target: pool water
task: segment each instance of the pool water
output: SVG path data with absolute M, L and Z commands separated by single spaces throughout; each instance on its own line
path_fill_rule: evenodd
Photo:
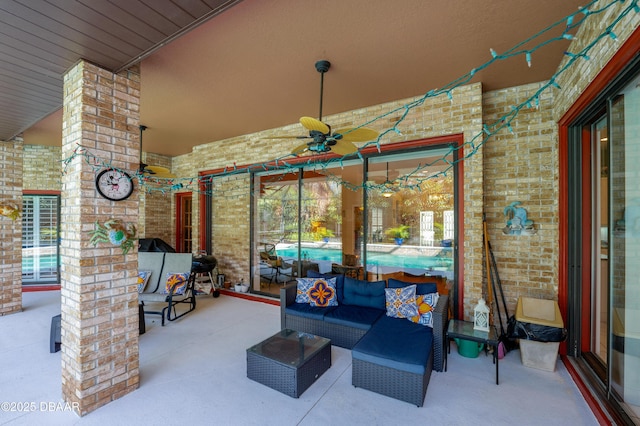
M 453 270 L 453 261 L 450 257 L 434 256 L 398 254 L 384 253 L 369 251 L 367 254 L 367 268 L 379 266 L 404 268 L 405 269 L 432 269 L 436 268 L 440 269 L 449 270 Z M 327 248 L 302 248 L 301 255 L 303 259 L 331 261 L 338 264 L 342 263 L 342 250 Z M 277 255 L 284 257 L 297 258 L 298 254 L 298 249 L 294 246 L 286 248 L 277 248 Z

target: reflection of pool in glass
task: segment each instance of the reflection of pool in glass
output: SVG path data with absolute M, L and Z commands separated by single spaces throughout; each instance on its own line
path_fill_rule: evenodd
M 369 251 L 367 254 L 367 270 L 377 267 L 394 267 L 406 269 L 421 269 L 426 270 L 430 269 L 449 270 L 453 270 L 453 262 L 450 257 L 417 255 L 384 253 Z M 309 248 L 305 247 L 301 249 L 302 257 L 311 260 L 319 260 L 330 261 L 338 264 L 342 263 L 342 251 L 337 249 L 325 248 Z M 277 255 L 287 258 L 297 258 L 298 254 L 298 249 L 294 246 L 287 248 L 277 248 Z
M 56 263 L 57 261 L 57 255 L 41 255 L 39 256 L 23 256 L 22 261 L 22 274 L 32 274 L 35 270 L 37 261 L 38 270 L 42 272 L 52 273 L 56 271 L 57 267 Z

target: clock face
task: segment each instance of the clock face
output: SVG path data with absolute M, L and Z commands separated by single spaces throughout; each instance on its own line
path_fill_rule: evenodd
M 120 201 L 129 197 L 133 191 L 133 183 L 130 176 L 125 172 L 113 169 L 106 169 L 99 173 L 96 179 L 96 187 L 99 194 L 105 198 L 115 201 Z

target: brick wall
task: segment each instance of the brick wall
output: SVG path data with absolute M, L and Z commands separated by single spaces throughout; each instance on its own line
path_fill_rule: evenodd
M 539 107 L 523 108 L 512 125 L 513 133 L 505 129 L 489 139 L 485 146 L 484 165 L 484 208 L 486 213 L 489 238 L 496 260 L 509 311 L 513 314 L 518 296 L 524 296 L 548 299 L 557 298 L 558 282 L 558 172 L 557 127 L 552 117 L 553 93 L 549 90 L 541 95 Z M 485 93 L 483 101 L 483 116 L 486 124 L 490 125 L 509 113 L 512 105 L 519 105 L 535 94 L 544 83 L 538 83 Z M 534 221 L 537 233 L 533 235 L 508 235 L 503 232 L 507 219 L 503 209 L 517 200 L 528 213 L 528 218 Z
M 23 151 L 24 158 L 23 177 L 23 189 L 28 190 L 38 190 L 61 191 L 61 146 L 53 146 L 31 145 L 27 139 Z
M 0 316 L 22 311 L 22 260 L 21 243 L 22 237 L 21 216 L 14 220 L 4 216 L 0 216 L 0 263 L 2 267 L 0 273 Z M 0 168 L 2 172 L 0 176 L 0 206 L 6 205 L 22 209 L 22 184 L 23 145 L 21 137 L 10 141 L 0 141 Z
M 137 224 L 139 204 L 136 194 L 125 201 L 113 202 L 99 196 L 95 188 L 96 169 L 82 157 L 75 157 L 70 163 L 62 179 L 61 242 L 62 380 L 63 397 L 67 402 L 77 403 L 79 415 L 84 415 L 105 404 L 136 389 L 139 383 L 138 358 L 138 307 L 136 281 L 137 271 L 137 249 L 124 257 L 120 248 L 109 243 L 101 243 L 94 247 L 89 244 L 89 231 L 95 229 L 94 222 L 104 223 L 112 217 Z M 64 75 L 64 101 L 62 155 L 68 159 L 78 143 L 115 167 L 130 170 L 137 169 L 139 161 L 138 127 L 139 121 L 139 76 L 135 74 L 115 75 L 86 62 L 79 62 Z
M 615 54 L 618 49 L 640 25 L 640 14 L 633 11 L 619 22 L 613 30 L 616 36 L 616 40 L 608 36 L 603 37 L 595 46 L 589 54 L 589 60 L 580 59 L 556 80 L 560 88 L 556 95 L 553 107 L 553 119 L 557 122 L 567 112 L 584 90 Z M 603 32 L 608 25 L 612 22 L 612 18 L 616 16 L 630 5 L 626 2 L 618 2 L 601 14 L 591 16 L 581 24 L 571 45 L 569 51 L 576 53 L 584 49 L 587 43 Z M 565 66 L 569 59 L 567 56 L 560 65 L 559 69 Z

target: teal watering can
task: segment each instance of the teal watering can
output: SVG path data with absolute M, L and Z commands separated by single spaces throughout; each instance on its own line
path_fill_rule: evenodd
M 480 343 L 468 340 L 461 339 L 457 338 L 454 338 L 458 349 L 458 352 L 461 356 L 469 358 L 477 358 L 479 354 L 484 348 L 484 343 Z

